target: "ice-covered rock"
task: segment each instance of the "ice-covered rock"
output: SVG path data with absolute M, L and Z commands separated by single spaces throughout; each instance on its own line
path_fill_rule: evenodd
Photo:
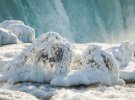
M 124 84 L 124 81 L 121 79 L 119 79 L 119 69 L 117 64 L 114 58 L 113 59 L 113 55 L 109 54 L 110 53 L 104 50 L 100 50 L 102 49 L 97 46 L 98 45 L 88 45 L 88 46 L 84 52 L 83 57 L 83 61 L 79 61 L 82 62 L 82 68 L 80 70 L 72 71 L 71 71 L 65 75 L 61 76 L 63 75 L 56 76 L 51 82 L 52 85 L 61 86 L 68 86 L 77 85 L 84 84 L 82 85 L 96 84 L 98 83 L 108 85 L 114 85 L 118 84 L 120 85 Z
M 4 28 L 0 28 L 0 46 L 3 45 L 10 44 L 14 44 L 19 42 L 19 41 L 15 34 L 14 35 L 11 31 L 3 29 Z
M 21 21 L 17 20 L 7 20 L 5 21 L 1 23 L 0 22 L 0 27 L 4 28 L 5 29 L 9 30 L 15 34 L 18 38 L 20 41 L 25 42 L 33 42 L 35 38 L 35 30 L 32 28 L 26 25 Z
M 135 61 L 133 62 L 129 62 L 128 66 L 125 68 L 121 70 L 120 71 L 120 78 L 124 79 L 126 82 L 135 82 Z
M 18 20 L 7 20 L 3 21 L 1 24 L 0 22 L 0 26 L 1 28 L 5 28 L 6 29 L 8 25 L 14 24 L 21 25 L 19 24 L 24 25 L 25 25 L 22 21 Z
M 10 25 L 9 25 L 5 28 L 7 29 L 14 33 L 18 38 L 20 41 L 21 39 L 21 41 L 26 43 L 27 42 L 33 42 L 35 38 L 35 30 L 32 28 L 28 26 L 20 24 L 19 25 L 17 24 L 12 24 Z
M 120 72 L 119 68 L 125 66 L 121 60 L 118 60 L 119 55 L 117 58 L 114 51 L 118 51 L 123 57 L 127 64 L 130 60 L 131 56 L 134 52 L 134 48 L 133 47 L 131 51 L 128 50 L 131 49 L 131 48 L 128 42 L 123 42 L 123 43 L 119 45 L 100 44 L 96 43 L 80 44 L 73 44 L 68 41 L 60 36 L 58 33 L 53 32 L 50 32 L 43 34 L 27 48 L 9 64 L 8 68 L 9 70 L 1 75 L 0 79 L 3 80 L 8 81 L 8 80 L 16 82 L 23 81 L 44 82 L 50 83 L 51 85 L 60 86 L 66 86 L 79 85 L 84 84 L 82 85 L 96 84 L 98 83 L 108 85 L 113 85 L 118 84 L 120 85 L 126 83 L 118 76 L 120 76 Z M 127 44 L 125 45 L 123 47 L 123 44 Z
M 50 82 L 54 76 L 55 75 L 68 72 L 70 69 L 71 59 L 72 53 L 71 55 L 70 43 L 66 40 L 61 37 L 58 33 L 51 32 L 42 35 L 30 46 L 25 50 L 15 59 L 11 62 L 9 66 L 11 66 L 9 75 L 10 79 L 14 80 L 15 81 L 26 81 L 43 82 Z M 10 77 L 10 74 L 12 74 L 12 77 Z M 24 75 L 25 73 L 25 77 Z
M 111 52 L 114 56 L 119 65 L 120 69 L 122 69 L 128 66 L 128 65 L 130 61 L 134 61 L 135 57 L 134 58 L 135 50 L 135 46 L 132 44 L 126 41 L 125 42 L 121 42 L 120 44 L 115 45 L 110 48 L 107 48 L 107 51 Z

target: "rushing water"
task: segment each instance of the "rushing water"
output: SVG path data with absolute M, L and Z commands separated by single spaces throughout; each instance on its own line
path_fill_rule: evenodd
M 2 21 L 8 19 L 18 19 L 24 21 L 26 24 L 31 26 L 36 29 L 36 36 L 44 32 L 51 31 L 55 31 L 60 33 L 69 39 L 73 41 L 80 42 L 91 42 L 89 41 L 108 42 L 108 41 L 113 42 L 114 40 L 125 39 L 135 40 L 131 38 L 135 31 L 134 16 L 135 18 L 135 0 L 0 0 L 0 21 Z

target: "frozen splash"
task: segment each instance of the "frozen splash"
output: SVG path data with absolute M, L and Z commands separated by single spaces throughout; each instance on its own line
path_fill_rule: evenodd
M 60 36 L 58 33 L 53 32 L 49 32 L 47 33 L 42 35 L 27 48 L 17 57 L 10 63 L 7 69 L 7 71 L 3 72 L 3 75 L 1 76 L 1 80 L 8 81 L 18 82 L 22 82 L 29 81 L 42 83 L 45 82 L 55 86 L 64 86 L 69 87 L 67 86 L 79 85 L 83 84 L 84 85 L 96 84 L 98 83 L 108 85 L 122 85 L 125 83 L 124 80 L 120 79 L 120 69 L 123 69 L 127 67 L 129 63 L 130 62 L 134 61 L 135 48 L 134 45 L 128 42 L 121 42 L 121 43 L 117 45 L 103 44 L 94 43 L 82 44 L 73 44 L 68 41 Z M 128 73 L 124 76 L 127 77 Z

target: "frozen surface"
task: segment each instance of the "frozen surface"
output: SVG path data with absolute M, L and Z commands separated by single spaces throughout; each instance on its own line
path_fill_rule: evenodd
M 0 22 L 0 27 L 4 28 L 5 29 L 9 30 L 15 34 L 18 38 L 20 41 L 25 42 L 33 42 L 35 38 L 35 30 L 32 28 L 26 25 L 21 21 L 17 20 L 7 20 L 5 21 L 1 23 Z
M 58 87 L 54 87 L 48 84 L 31 83 L 27 82 L 28 83 L 23 82 L 25 83 L 19 83 L 13 86 L 8 87 L 8 89 L 21 91 L 32 94 L 33 95 L 42 100 L 134 100 L 135 98 L 135 85 L 133 84 L 128 84 L 124 86 L 113 86 L 109 87 L 101 85 L 86 86 L 81 86 L 68 88 Z
M 0 100 L 39 100 L 37 98 L 27 93 L 17 91 L 13 91 L 9 90 L 0 89 Z
M 8 30 L 6 30 L 2 28 L 0 28 L 0 47 L 2 45 L 11 44 L 15 44 L 19 42 L 19 41 L 16 35 L 10 31 Z
M 62 89 L 57 91 L 55 95 L 50 99 L 52 100 L 134 100 L 135 98 L 134 94 L 135 92 L 135 87 L 133 86 L 127 86 L 123 87 L 119 86 L 112 87 L 98 86 L 99 87 L 89 88 L 83 88 L 80 90 L 81 89 L 76 90 L 78 89 Z
M 50 99 L 53 100 L 64 100 L 62 99 L 67 100 L 130 100 L 128 99 L 134 100 L 135 98 L 134 94 L 135 90 L 135 89 L 134 87 L 131 91 L 130 86 L 123 87 L 125 88 L 119 86 L 113 87 L 97 86 L 99 87 L 89 88 L 82 88 L 81 90 L 73 89 L 64 89 L 58 90 L 56 94 Z

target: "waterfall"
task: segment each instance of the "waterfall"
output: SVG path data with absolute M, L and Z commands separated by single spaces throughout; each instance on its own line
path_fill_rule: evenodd
M 9 19 L 14 19 L 21 20 L 28 25 L 29 25 L 34 28 L 35 28 L 37 37 L 41 34 L 50 31 L 55 31 L 59 33 L 63 36 L 67 38 L 72 41 L 79 42 L 117 42 L 123 40 L 129 40 L 134 42 L 134 40 L 135 36 L 133 35 L 135 31 L 135 20 L 134 22 L 135 14 L 135 0 L 0 0 L 0 21 L 1 21 Z

